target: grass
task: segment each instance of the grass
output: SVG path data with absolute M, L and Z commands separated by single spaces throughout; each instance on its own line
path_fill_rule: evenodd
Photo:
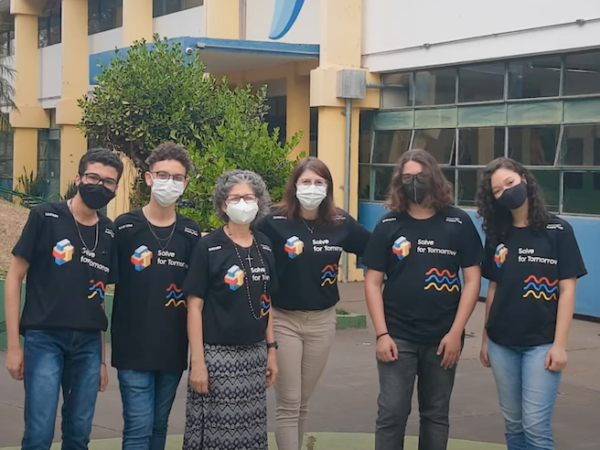
M 344 309 L 340 308 L 336 308 L 336 314 L 339 315 L 349 315 L 352 314 L 348 311 Z
M 27 220 L 29 213 L 29 209 L 23 207 L 17 204 L 0 199 L 0 263 L 0 278 L 5 278 L 11 259 L 11 252 L 18 239 Z

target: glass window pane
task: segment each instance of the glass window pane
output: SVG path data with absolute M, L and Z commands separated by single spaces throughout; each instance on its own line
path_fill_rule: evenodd
M 447 69 L 442 69 L 427 71 L 416 72 L 414 76 L 415 105 L 430 105 L 451 104 L 455 104 L 455 95 L 456 87 L 455 83 L 456 75 L 456 69 L 451 68 Z
M 545 101 L 541 102 L 523 102 L 508 104 L 507 119 L 507 124 L 516 126 L 523 125 L 536 125 L 561 123 L 563 114 L 563 106 L 561 101 Z
M 411 74 L 409 73 L 400 73 L 398 74 L 387 74 L 382 76 L 382 83 L 386 85 L 395 85 L 381 90 L 381 98 L 382 108 L 385 109 L 412 106 L 412 101 L 410 84 Z
M 460 206 L 475 206 L 475 196 L 479 180 L 483 171 L 482 169 L 477 170 L 467 169 L 458 169 L 458 191 L 456 203 Z
M 550 166 L 554 165 L 557 142 L 559 134 L 559 126 L 549 126 L 547 127 L 529 127 L 509 128 L 509 156 L 525 165 L 545 165 Z
M 600 99 L 578 99 L 576 100 L 564 100 L 564 123 L 591 123 L 600 121 Z
M 532 173 L 536 179 L 542 191 L 549 211 L 557 213 L 559 209 L 560 172 L 556 171 L 533 170 Z
M 153 16 L 154 18 L 159 17 L 165 15 L 165 0 L 153 0 Z
M 564 76 L 564 82 L 563 95 L 574 95 L 595 94 L 600 93 L 600 52 L 596 52 L 566 56 L 564 64 L 565 71 Z
M 563 209 L 565 213 L 596 214 L 600 214 L 600 173 L 587 173 L 565 172 L 563 202 Z
M 506 104 L 502 103 L 503 104 L 489 105 L 467 106 L 458 106 L 458 126 L 463 127 L 501 126 L 506 125 Z
M 385 167 L 379 166 L 380 167 L 375 166 L 374 169 L 374 201 L 386 201 L 388 196 L 388 190 L 390 185 L 394 167 L 390 166 Z
M 504 156 L 505 135 L 505 131 L 504 127 L 488 128 L 468 128 L 459 130 L 459 165 L 486 165 L 494 159 L 500 157 Z
M 203 0 L 184 0 L 185 2 L 184 9 L 187 9 L 195 7 L 202 6 L 204 2 Z
M 182 1 L 184 0 L 165 0 L 165 8 L 166 14 L 169 14 L 177 12 L 182 10 Z
M 404 130 L 400 131 L 379 131 L 375 132 L 375 136 L 373 154 L 373 163 L 386 163 L 395 164 L 402 154 L 408 150 L 412 132 L 408 130 Z
M 369 163 L 370 161 L 371 144 L 372 128 L 372 123 L 373 115 L 368 112 L 361 112 L 359 122 L 359 163 Z
M 497 64 L 480 65 L 463 67 L 459 68 L 459 102 L 475 102 L 499 100 L 503 100 L 505 67 L 504 63 L 495 63 Z
M 434 128 L 457 127 L 457 107 L 451 107 L 449 108 L 438 108 L 415 110 L 415 127 L 420 128 Z
M 359 192 L 358 196 L 359 200 L 370 200 L 370 178 L 371 166 L 367 165 L 362 165 L 362 163 L 359 167 Z
M 378 130 L 393 130 L 412 129 L 414 126 L 414 110 L 405 110 L 403 111 L 384 111 L 376 113 L 374 121 L 374 128 Z
M 554 97 L 559 95 L 559 91 L 561 64 L 560 57 L 545 57 L 526 60 L 516 61 L 509 63 L 508 69 L 509 75 L 509 85 L 508 98 L 513 99 L 527 98 Z
M 562 145 L 561 164 L 569 166 L 600 166 L 600 125 L 584 125 L 582 126 L 565 126 L 564 131 L 564 137 Z
M 419 130 L 415 131 L 415 135 L 413 140 L 412 147 L 414 149 L 420 148 L 426 150 L 432 154 L 440 164 L 449 164 L 453 163 L 453 158 L 452 158 L 455 145 L 455 129 L 441 129 Z

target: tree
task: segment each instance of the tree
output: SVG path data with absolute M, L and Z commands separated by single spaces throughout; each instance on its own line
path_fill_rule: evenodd
M 103 69 L 97 80 L 98 84 L 92 95 L 80 99 L 79 104 L 83 112 L 80 126 L 89 138 L 130 158 L 141 173 L 147 169 L 146 158 L 157 145 L 168 140 L 179 142 L 189 151 L 196 169 L 184 198 L 188 206 L 182 210 L 197 220 L 205 228 L 215 227 L 219 223 L 212 211 L 210 198 L 217 177 L 225 170 L 240 168 L 254 170 L 265 178 L 274 199 L 278 201 L 295 162 L 288 160 L 288 155 L 298 142 L 300 133 L 292 137 L 288 143 L 279 144 L 277 131 L 270 135 L 264 119 L 268 109 L 266 103 L 266 85 L 256 91 L 250 86 L 235 89 L 228 86 L 226 78 L 220 82 L 206 73 L 198 54 L 186 56 L 180 43 L 171 43 L 155 35 L 153 44 L 148 46 L 144 40 L 134 43 L 123 56 L 118 50 L 110 64 Z M 142 194 L 135 203 L 145 200 L 144 184 L 140 178 L 135 194 Z

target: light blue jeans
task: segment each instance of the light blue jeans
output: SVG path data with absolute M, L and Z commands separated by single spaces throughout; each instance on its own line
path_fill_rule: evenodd
M 550 344 L 531 347 L 506 347 L 499 345 L 488 339 L 488 355 L 498 391 L 500 406 L 505 422 L 505 436 L 508 450 L 555 450 L 551 423 L 554 406 L 561 378 L 561 372 L 553 372 L 544 368 L 545 359 L 550 348 Z

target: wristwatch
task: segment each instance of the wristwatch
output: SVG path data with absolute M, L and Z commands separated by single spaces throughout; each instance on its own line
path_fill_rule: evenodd
M 273 341 L 275 342 L 267 343 L 267 349 L 273 348 L 278 349 L 278 345 L 277 341 Z

